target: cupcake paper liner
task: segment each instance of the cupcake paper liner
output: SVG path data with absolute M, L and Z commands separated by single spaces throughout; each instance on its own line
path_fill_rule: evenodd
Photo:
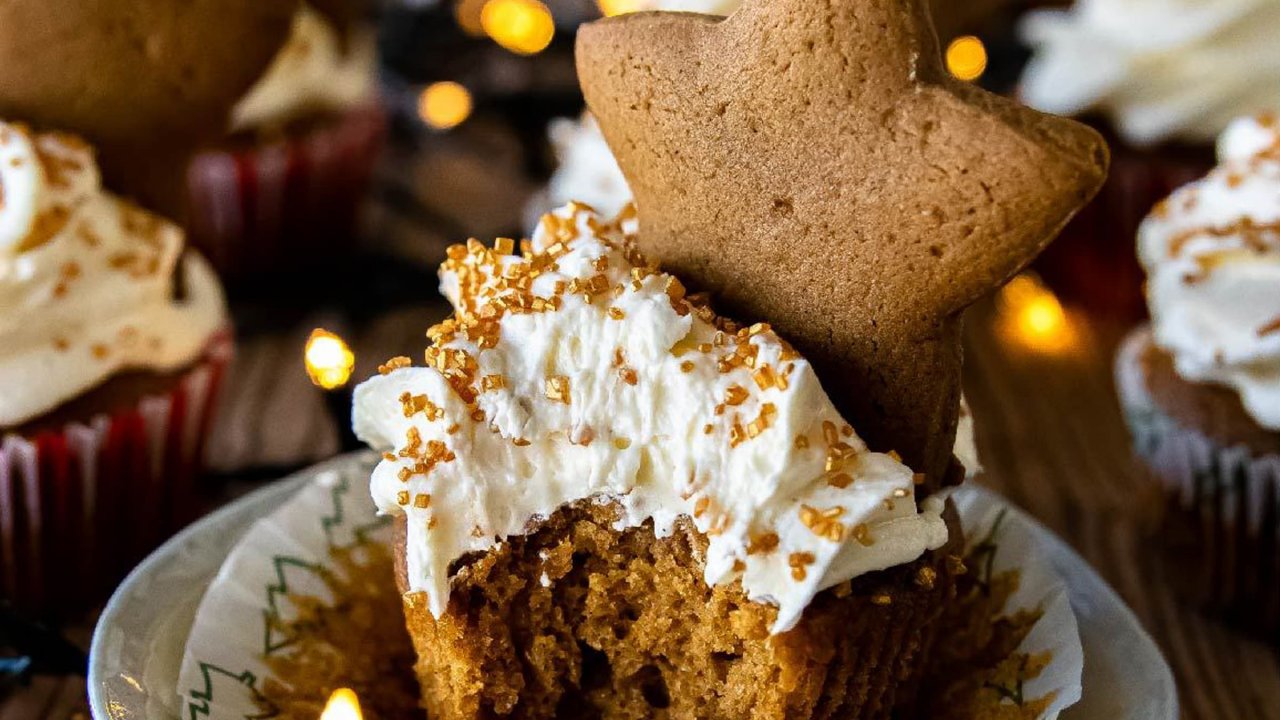
M 129 407 L 26 437 L 12 432 L 0 437 L 0 595 L 24 612 L 55 620 L 64 619 L 86 611 L 103 598 L 130 567 L 172 532 L 195 518 L 198 509 L 194 486 L 221 379 L 233 352 L 229 331 L 214 337 L 202 361 L 178 380 L 166 395 L 144 397 Z
M 1117 384 L 1138 457 L 1162 489 L 1167 502 L 1162 537 L 1170 579 L 1186 599 L 1243 626 L 1267 633 L 1275 642 L 1280 629 L 1280 455 L 1255 455 L 1243 446 L 1225 447 L 1194 429 L 1181 426 L 1157 407 L 1147 390 L 1139 357 L 1150 340 L 1150 330 L 1143 329 L 1127 337 L 1117 360 Z
M 390 521 L 378 517 L 368 493 L 368 476 L 378 457 L 368 453 L 322 466 L 315 478 L 272 514 L 256 523 L 228 556 L 200 604 L 185 650 L 177 688 L 183 717 L 234 720 L 262 715 L 255 698 L 269 672 L 265 659 L 288 650 L 291 640 L 275 629 L 297 616 L 290 596 L 308 596 L 332 600 L 324 574 L 343 576 L 343 568 L 332 560 L 331 550 L 355 547 L 364 542 L 390 543 Z M 1028 653 L 1051 652 L 1052 660 L 1042 674 L 1022 687 L 1020 695 L 1029 701 L 1054 694 L 1053 700 L 1039 718 L 1050 720 L 1080 700 L 1084 650 L 1063 579 L 1054 571 L 1047 550 L 1030 524 L 999 499 L 981 490 L 963 489 L 954 495 L 969 536 L 977 540 L 992 538 L 994 546 L 989 573 L 1018 569 L 1022 582 L 1004 612 L 1040 609 L 1044 614 L 1019 648 Z
M 1145 275 L 1134 250 L 1134 242 L 1139 226 L 1156 205 L 1178 188 L 1207 174 L 1212 168 L 1211 155 L 1202 162 L 1192 158 L 1164 157 L 1119 146 L 1112 139 L 1113 151 L 1109 176 L 1095 199 L 1070 222 L 1037 263 L 1041 275 L 1070 303 L 1108 318 L 1123 321 L 1135 321 L 1147 315 L 1142 289 Z
M 292 265 L 327 252 L 337 252 L 352 243 L 359 208 L 368 188 L 386 133 L 386 113 L 378 102 L 358 107 L 303 134 L 247 150 L 203 152 L 194 159 L 188 171 L 190 202 L 189 237 L 220 273 L 231 276 L 273 269 L 287 262 Z

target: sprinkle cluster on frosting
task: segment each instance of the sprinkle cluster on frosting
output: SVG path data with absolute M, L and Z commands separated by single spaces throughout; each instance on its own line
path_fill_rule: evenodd
M 792 628 L 815 593 L 863 573 L 909 562 L 948 539 L 939 498 L 918 512 L 914 498 L 915 475 L 894 456 L 871 452 L 829 402 L 809 364 L 763 323 L 743 326 L 717 316 L 704 301 L 638 254 L 631 239 L 632 214 L 607 222 L 585 206 L 571 205 L 544 218 L 532 242 L 498 241 L 493 249 L 474 241 L 452 248 L 441 270 L 442 287 L 456 314 L 430 330 L 424 368 L 395 357 L 356 392 L 355 426 L 360 437 L 386 452 L 372 478 L 372 492 L 381 510 L 409 516 L 409 585 L 426 593 L 437 616 L 447 607 L 450 563 L 470 551 L 484 551 L 567 503 L 595 497 L 618 502 L 626 528 L 652 520 L 658 533 L 667 535 L 678 517 L 687 517 L 710 539 L 705 572 L 709 584 L 740 581 L 750 597 L 779 606 L 775 632 Z
M 196 261 L 188 268 L 191 297 L 183 304 L 172 300 L 173 275 L 184 242 L 179 228 L 102 190 L 92 149 L 77 137 L 58 133 L 34 133 L 23 125 L 0 123 L 0 427 L 16 425 L 53 408 L 125 367 L 174 369 L 192 360 L 224 321 L 220 291 L 208 269 Z
M 1157 343 L 1173 354 L 1178 372 L 1193 381 L 1209 381 L 1237 388 L 1247 409 L 1264 427 L 1280 429 L 1280 122 L 1273 114 L 1234 122 L 1219 140 L 1220 165 L 1202 180 L 1185 186 L 1157 206 L 1139 232 L 1140 255 L 1149 275 L 1148 293 Z

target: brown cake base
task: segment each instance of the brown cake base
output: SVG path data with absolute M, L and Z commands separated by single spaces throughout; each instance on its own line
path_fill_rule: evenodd
M 406 622 L 419 658 L 416 669 L 429 715 L 437 720 L 496 718 L 724 719 L 819 718 L 862 720 L 890 717 L 897 707 L 908 705 L 923 670 L 935 622 L 953 595 L 963 541 L 954 507 L 947 510 L 953 543 L 913 564 L 863 577 L 819 595 L 794 631 L 770 637 L 776 608 L 748 601 L 739 586 L 709 587 L 702 575 L 707 539 L 682 520 L 671 537 L 656 539 L 650 525 L 620 532 L 612 529 L 618 510 L 610 505 L 584 501 L 562 509 L 528 534 L 457 564 L 447 613 L 436 620 L 421 593 L 405 594 Z M 397 581 L 406 588 L 403 521 L 397 537 Z

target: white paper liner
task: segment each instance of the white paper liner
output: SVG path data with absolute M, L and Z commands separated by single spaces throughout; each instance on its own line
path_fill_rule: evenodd
M 1280 455 L 1255 456 L 1245 446 L 1225 447 L 1193 429 L 1180 426 L 1159 409 L 1148 392 L 1140 360 L 1142 352 L 1151 342 L 1151 330 L 1143 327 L 1126 338 L 1119 351 L 1116 367 L 1117 386 L 1136 452 L 1153 469 L 1153 473 L 1178 500 L 1184 509 L 1194 509 L 1206 490 L 1220 490 L 1222 495 L 1220 508 L 1221 520 L 1235 522 L 1243 511 L 1247 528 L 1251 534 L 1259 534 L 1280 480 Z
M 287 597 L 293 593 L 328 599 L 330 590 L 319 578 L 319 569 L 342 576 L 330 557 L 330 549 L 355 545 L 361 537 L 389 542 L 390 524 L 377 517 L 368 493 L 368 476 L 377 457 L 365 454 L 346 464 L 331 465 L 274 513 L 255 524 L 227 558 L 202 600 L 186 645 L 177 689 L 184 719 L 237 720 L 262 716 L 254 697 L 268 671 L 263 658 L 286 649 L 290 641 L 271 630 L 270 618 L 291 619 L 295 611 Z M 1019 512 L 1007 512 L 1009 506 L 988 492 L 960 489 L 954 496 L 968 535 L 975 543 L 992 535 L 996 548 L 991 568 L 993 575 L 1016 569 L 1022 579 L 1005 612 L 1040 609 L 1044 614 L 1019 649 L 1029 655 L 1050 651 L 1053 659 L 1041 674 L 1021 689 L 1028 702 L 1056 692 L 1056 697 L 1041 718 L 1052 720 L 1082 697 L 1083 651 L 1076 619 L 1062 578 L 1053 569 L 1046 544 Z

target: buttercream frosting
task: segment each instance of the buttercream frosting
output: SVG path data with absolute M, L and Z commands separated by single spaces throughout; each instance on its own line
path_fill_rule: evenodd
M 0 123 L 0 427 L 18 426 L 97 386 L 111 375 L 126 369 L 177 370 L 196 360 L 212 336 L 226 324 L 222 292 L 211 269 L 193 253 L 182 259 L 183 235 L 175 226 L 102 190 L 92 150 L 76 137 L 54 133 L 34 133 L 20 125 Z M 174 297 L 175 271 L 181 260 L 184 289 L 180 300 Z
M 310 112 L 339 111 L 356 106 L 372 97 L 376 88 L 376 42 L 372 29 L 359 29 L 344 39 L 326 18 L 304 3 L 295 16 L 290 36 L 264 75 L 234 107 L 232 113 L 232 131 L 239 131 L 281 125 Z
M 1155 209 L 1139 229 L 1139 254 L 1149 276 L 1147 291 L 1156 344 L 1173 355 L 1177 372 L 1189 381 L 1221 384 L 1238 390 L 1246 410 L 1265 428 L 1280 430 L 1280 123 L 1271 117 L 1238 120 L 1221 136 L 1219 165 L 1205 178 L 1181 188 Z
M 870 451 L 828 399 L 810 365 L 764 324 L 738 329 L 686 297 L 678 280 L 649 266 L 633 249 L 631 220 L 608 222 L 583 206 L 571 205 L 545 217 L 529 246 L 519 256 L 475 243 L 453 248 L 441 271 L 441 289 L 455 307 L 455 316 L 432 330 L 425 368 L 397 358 L 355 391 L 354 428 L 361 439 L 386 453 L 371 477 L 372 496 L 381 511 L 407 518 L 407 566 L 410 589 L 425 592 L 431 612 L 439 617 L 448 606 L 450 563 L 470 552 L 487 550 L 567 503 L 596 497 L 621 507 L 620 529 L 651 521 L 658 536 L 670 534 L 677 519 L 687 516 L 709 540 L 704 577 L 712 585 L 740 581 L 750 599 L 778 606 L 774 633 L 792 628 L 816 593 L 862 574 L 910 562 L 948 541 L 941 496 L 915 503 L 915 474 L 893 456 Z
M 1069 10 L 1041 10 L 1029 14 L 1022 27 L 1023 37 L 1035 50 L 1021 83 L 1022 99 L 1038 109 L 1068 116 L 1095 110 L 1107 114 L 1123 139 L 1141 146 L 1169 140 L 1211 142 L 1233 118 L 1280 108 L 1280 7 L 1274 0 L 1080 0 Z

